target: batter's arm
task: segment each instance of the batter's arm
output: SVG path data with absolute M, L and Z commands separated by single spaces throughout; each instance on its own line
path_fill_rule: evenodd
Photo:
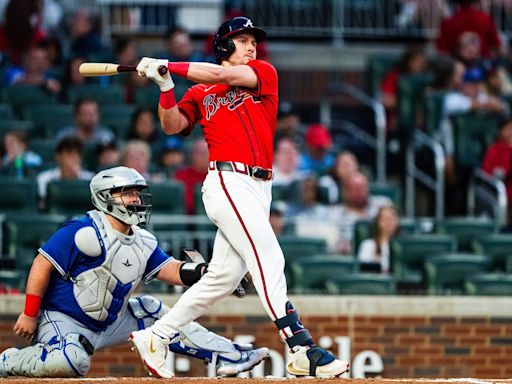
M 158 112 L 162 128 L 162 129 L 166 134 L 171 135 L 178 134 L 189 126 L 188 120 L 185 118 L 179 110 L 178 106 L 175 106 L 169 109 L 165 109 L 159 104 L 158 108 Z
M 40 302 L 44 295 L 48 286 L 50 280 L 51 274 L 55 269 L 52 263 L 41 254 L 39 253 L 34 260 L 28 277 L 26 288 L 26 303 L 24 312 L 20 314 L 14 326 L 14 332 L 27 340 L 31 339 L 37 327 L 37 313 L 39 309 Z
M 187 63 L 188 67 L 186 74 L 187 79 L 202 84 L 226 84 L 232 86 L 237 86 L 249 88 L 249 89 L 256 88 L 257 84 L 257 77 L 253 70 L 248 65 L 224 66 L 210 63 L 198 62 Z M 169 63 L 169 69 L 173 74 L 173 63 Z M 178 76 L 184 72 L 177 72 Z

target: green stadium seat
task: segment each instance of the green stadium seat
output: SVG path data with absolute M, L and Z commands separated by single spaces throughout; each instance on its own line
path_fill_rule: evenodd
M 3 100 L 9 103 L 13 108 L 16 115 L 21 116 L 21 110 L 29 105 L 38 104 L 45 104 L 56 103 L 57 101 L 56 95 L 49 92 L 38 86 L 26 85 L 15 85 L 13 86 L 2 88 Z
M 466 279 L 465 286 L 465 293 L 469 295 L 488 296 L 512 296 L 512 276 L 510 275 L 496 273 L 488 274 L 479 274 L 473 275 Z
M 36 210 L 37 195 L 35 182 L 29 179 L 18 180 L 14 178 L 4 177 L 0 177 L 0 184 L 1 186 L 0 191 L 0 212 L 5 213 L 32 212 Z
M 2 137 L 4 133 L 9 130 L 20 130 L 28 132 L 31 135 L 34 130 L 34 125 L 32 121 L 22 120 L 9 119 L 5 119 L 5 120 L 0 118 L 0 134 Z
M 427 290 L 428 294 L 432 295 L 437 294 L 459 294 L 463 292 L 465 281 L 472 275 L 490 271 L 492 261 L 489 256 L 462 253 L 453 253 L 449 254 L 437 255 L 426 260 L 425 267 Z
M 457 114 L 452 117 L 454 133 L 455 158 L 457 166 L 472 168 L 476 168 L 481 166 L 486 149 L 494 140 L 496 136 L 500 118 L 499 114 L 481 113 L 466 113 L 464 114 Z
M 7 120 L 14 119 L 15 116 L 14 115 L 11 105 L 6 103 L 0 103 L 0 121 L 3 120 Z
M 442 115 L 444 98 L 447 92 L 432 92 L 434 93 L 427 94 L 424 100 L 424 129 L 427 134 L 431 136 L 436 135 L 439 131 L 439 127 Z
M 71 105 L 54 104 L 39 104 L 35 105 L 30 105 L 24 108 L 23 109 L 23 114 L 25 119 L 33 122 L 36 132 L 39 132 L 41 136 L 47 137 L 48 139 L 54 138 L 57 132 L 64 127 L 70 126 L 74 123 L 73 108 Z
M 109 104 L 105 105 L 101 105 L 100 108 L 101 123 L 111 129 L 115 133 L 118 138 L 125 138 L 130 126 L 132 117 L 135 112 L 136 107 L 132 105 L 122 104 Z
M 512 266 L 507 266 L 507 259 L 512 257 L 512 234 L 492 234 L 475 238 L 472 243 L 472 249 L 474 253 L 487 255 L 491 257 L 493 261 L 492 268 L 495 271 L 500 271 L 510 273 L 512 273 Z
M 330 278 L 326 283 L 327 291 L 332 294 L 351 295 L 393 295 L 396 291 L 396 281 L 392 276 L 373 273 L 353 273 Z
M 498 231 L 498 225 L 496 221 L 488 218 L 474 217 L 450 217 L 436 223 L 436 232 L 456 236 L 458 244 L 457 250 L 462 251 L 471 251 L 473 240 L 483 236 L 490 235 Z
M 277 237 L 285 258 L 288 262 L 304 257 L 310 257 L 316 255 L 327 254 L 327 245 L 324 239 L 312 238 L 290 235 L 284 235 Z
M 414 284 L 422 284 L 423 280 L 424 264 L 425 260 L 433 255 L 456 251 L 456 238 L 450 235 L 436 234 L 412 234 L 410 235 L 403 235 L 391 241 L 390 247 L 392 270 L 397 281 L 401 283 Z
M 409 75 L 401 76 L 399 80 L 398 87 L 397 113 L 400 126 L 405 128 L 412 129 L 417 126 L 417 119 L 421 109 L 423 108 L 426 88 L 432 83 L 433 77 L 431 74 L 419 74 L 417 75 Z
M 16 269 L 28 270 L 37 252 L 38 248 L 46 242 L 51 236 L 66 220 L 66 216 L 62 215 L 39 214 L 33 213 L 28 213 L 24 214 L 12 214 L 7 217 L 4 224 L 5 230 L 6 256 L 15 260 Z
M 31 149 L 42 157 L 44 165 L 50 165 L 55 163 L 55 152 L 56 144 L 55 140 L 42 138 L 35 138 L 30 140 L 30 145 Z
M 138 107 L 143 108 L 147 108 L 151 110 L 157 110 L 159 101 L 160 91 L 158 87 L 152 84 L 145 87 L 139 87 L 135 88 L 134 95 L 135 103 Z
M 69 103 L 73 104 L 77 101 L 84 98 L 97 100 L 99 106 L 103 106 L 107 104 L 118 104 L 123 102 L 125 98 L 125 92 L 123 86 L 118 84 L 110 84 L 106 85 L 100 84 L 88 84 L 80 86 L 75 86 L 68 89 L 68 99 Z
M 0 270 L 0 285 L 2 285 L 11 288 L 16 289 L 22 292 L 25 290 L 27 276 L 27 272 L 23 270 L 15 269 L 17 270 Z
M 369 185 L 369 191 L 370 195 L 375 196 L 383 196 L 387 197 L 392 200 L 392 201 L 397 207 L 401 207 L 401 191 L 399 186 L 394 184 L 379 182 L 370 182 Z
M 180 181 L 169 180 L 169 181 L 157 183 L 152 183 L 150 186 L 150 191 L 152 195 L 152 212 L 160 214 L 185 214 L 184 185 Z
M 368 59 L 366 66 L 366 83 L 368 94 L 373 97 L 377 96 L 380 90 L 380 86 L 383 79 L 387 72 L 391 70 L 399 61 L 399 55 L 393 54 L 379 54 L 375 55 L 371 55 Z
M 353 273 L 356 271 L 357 260 L 353 257 L 336 255 L 316 255 L 311 257 L 295 259 L 286 267 L 292 269 L 292 280 L 289 285 L 292 289 L 294 293 L 326 293 L 325 283 L 330 277 Z
M 73 180 L 59 180 L 53 181 L 48 184 L 47 191 L 46 208 L 49 213 L 62 214 L 71 216 L 74 215 L 81 215 L 94 208 L 91 199 L 88 180 L 81 180 L 75 179 Z

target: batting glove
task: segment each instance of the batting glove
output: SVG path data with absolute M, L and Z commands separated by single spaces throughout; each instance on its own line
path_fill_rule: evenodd
M 174 88 L 174 83 L 171 76 L 168 72 L 164 75 L 159 74 L 159 69 L 161 66 L 168 67 L 168 60 L 150 58 L 145 56 L 138 64 L 136 69 L 139 75 L 140 76 L 144 76 L 150 79 L 156 83 L 160 88 L 161 92 L 166 92 Z

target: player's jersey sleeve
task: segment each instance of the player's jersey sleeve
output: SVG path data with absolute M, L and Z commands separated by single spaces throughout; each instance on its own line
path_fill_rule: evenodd
M 164 252 L 164 250 L 157 246 L 149 258 L 144 272 L 143 281 L 145 284 L 149 283 L 152 279 L 156 277 L 156 276 L 163 266 L 172 260 L 172 258 Z
M 257 84 L 256 88 L 247 90 L 255 96 L 278 95 L 278 78 L 276 69 L 269 63 L 265 61 L 259 60 L 251 60 L 247 65 L 252 68 L 257 77 Z
M 182 135 L 188 135 L 192 130 L 197 121 L 199 121 L 201 117 L 201 113 L 195 98 L 195 95 L 197 91 L 197 85 L 188 89 L 178 104 L 179 111 L 187 120 L 189 125 L 186 129 L 181 132 Z
M 75 235 L 78 230 L 87 226 L 91 226 L 90 218 L 84 218 L 79 220 L 71 221 L 63 225 L 58 231 L 54 233 L 46 243 L 38 250 L 42 255 L 48 259 L 62 276 L 66 275 L 80 253 L 75 243 Z

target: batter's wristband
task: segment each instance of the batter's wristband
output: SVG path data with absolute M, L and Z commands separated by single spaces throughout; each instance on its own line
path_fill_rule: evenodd
M 187 76 L 190 64 L 189 62 L 169 62 L 168 65 L 168 69 L 171 74 L 175 74 L 179 76 L 187 78 Z
M 33 317 L 37 317 L 38 315 L 42 300 L 43 299 L 39 296 L 30 294 L 26 294 L 25 303 L 24 313 L 26 316 Z
M 163 92 L 160 93 L 159 103 L 162 108 L 165 109 L 170 109 L 176 105 L 176 100 L 174 92 L 174 89 L 170 89 L 169 91 Z

